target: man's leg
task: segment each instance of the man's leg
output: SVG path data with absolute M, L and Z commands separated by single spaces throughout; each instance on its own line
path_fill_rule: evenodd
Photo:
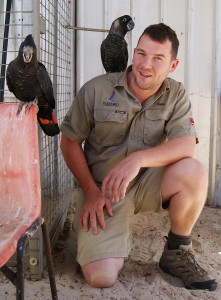
M 169 214 L 171 222 L 171 228 L 165 248 L 159 264 L 162 270 L 170 274 L 181 278 L 187 288 L 194 289 L 202 289 L 215 290 L 217 285 L 216 281 L 196 263 L 193 253 L 191 250 L 191 240 L 190 235 L 194 225 L 198 218 L 204 206 L 207 194 L 208 182 L 208 177 L 202 165 L 197 160 L 191 159 L 183 159 L 167 167 L 163 176 L 161 189 L 162 193 L 162 200 L 164 204 L 169 200 Z
M 163 203 L 170 200 L 169 209 L 169 214 L 171 221 L 171 230 L 174 234 L 187 236 L 191 234 L 192 229 L 200 214 L 204 206 L 207 194 L 208 184 L 208 177 L 206 172 L 201 164 L 197 160 L 191 159 L 183 159 L 169 166 L 165 171 L 162 181 L 162 199 Z
M 99 226 L 98 234 L 93 234 L 90 229 L 87 233 L 79 225 L 79 218 L 83 203 L 83 194 L 80 188 L 76 188 L 74 195 L 76 201 L 76 210 L 73 230 L 77 232 L 77 243 L 78 247 L 77 254 L 77 260 L 81 267 L 82 272 L 88 284 L 94 287 L 104 288 L 112 286 L 115 282 L 122 267 L 124 262 L 124 258 L 127 257 L 131 249 L 132 242 L 131 237 L 131 230 L 132 220 L 134 213 L 134 203 L 131 197 L 128 194 L 124 200 L 112 204 L 113 213 L 113 217 L 110 217 L 105 210 L 106 229 L 102 230 Z

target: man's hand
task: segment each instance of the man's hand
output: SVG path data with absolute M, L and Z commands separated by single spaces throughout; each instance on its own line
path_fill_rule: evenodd
M 139 158 L 136 154 L 137 153 L 134 153 L 129 156 L 125 158 L 107 174 L 102 183 L 102 190 L 103 196 L 108 196 L 111 201 L 115 201 L 117 202 L 125 197 L 126 190 L 129 184 L 137 175 L 140 169 L 140 165 Z
M 110 201 L 110 200 L 105 197 L 103 197 L 100 190 L 99 190 L 95 193 L 89 192 L 85 195 L 84 202 L 80 218 L 80 224 L 82 228 L 86 231 L 90 230 L 89 229 L 90 224 L 91 225 L 91 229 L 94 234 L 97 234 L 98 230 L 97 226 L 99 221 L 100 226 L 104 231 L 105 227 L 105 223 L 104 212 L 104 207 L 109 215 L 109 216 L 113 216 L 112 211 L 112 207 Z
M 152 167 L 158 167 L 165 166 L 178 161 L 179 160 L 185 158 L 193 157 L 196 145 L 195 137 L 187 136 L 173 139 L 166 142 L 160 145 L 154 147 L 141 150 L 132 153 L 127 157 L 125 158 L 107 174 L 103 181 L 102 185 L 102 189 L 103 196 L 108 196 L 111 201 L 119 201 L 119 199 L 123 199 L 125 196 L 126 190 L 129 184 L 137 175 L 141 167 L 147 168 Z

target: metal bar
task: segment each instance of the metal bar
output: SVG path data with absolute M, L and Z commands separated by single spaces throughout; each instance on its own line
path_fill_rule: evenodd
M 24 255 L 27 242 L 33 235 L 38 229 L 42 224 L 42 219 L 40 218 L 38 218 L 32 225 L 28 231 L 19 239 L 17 247 L 17 272 L 16 291 L 16 299 L 19 300 L 24 300 Z
M 39 280 L 41 279 L 44 266 L 43 244 L 42 231 L 38 230 L 32 238 L 30 239 L 28 247 L 29 247 L 29 254 L 30 258 L 29 265 L 29 278 L 34 281 Z M 40 27 L 39 23 L 40 7 L 40 0 L 34 0 L 36 1 L 32 1 L 33 5 L 33 9 L 32 22 L 33 23 L 32 32 L 37 49 L 37 57 L 39 61 L 40 55 Z M 41 147 L 40 143 L 42 134 L 42 130 L 38 130 L 39 149 L 39 153 L 41 156 Z M 42 174 L 42 161 L 40 158 L 40 174 Z
M 31 26 L 34 24 L 30 23 L 23 24 L 17 23 L 19 24 L 12 23 L 14 24 L 10 24 L 0 25 L 0 27 L 4 27 L 9 29 L 9 27 L 14 27 L 23 25 L 21 26 L 23 27 Z
M 221 90 L 220 86 L 221 76 L 220 67 L 221 57 L 220 53 L 221 49 L 221 44 L 220 40 L 221 34 L 221 23 L 220 18 L 221 6 L 220 1 L 216 0 L 214 7 L 214 21 L 213 40 L 214 44 L 213 63 L 212 68 L 213 72 L 212 81 L 211 106 L 211 110 L 210 115 L 212 116 L 211 120 L 210 131 L 210 140 L 209 173 L 209 178 L 208 199 L 207 204 L 213 206 L 221 206 L 221 199 L 220 178 L 221 173 L 220 168 L 220 149 L 221 145 L 220 136 L 220 94 Z
M 58 68 L 58 18 L 58 3 L 59 2 L 55 1 L 54 8 L 54 16 L 53 14 L 54 20 L 54 43 L 53 45 L 54 49 L 53 54 L 54 52 L 53 61 L 53 90 L 56 103 L 58 99 L 57 92 L 58 87 L 57 86 L 58 80 L 57 82 Z M 54 137 L 53 142 L 54 146 L 53 153 L 53 188 L 52 195 L 55 196 L 58 194 L 58 144 L 58 135 Z M 55 107 L 55 113 L 57 117 L 57 103 Z
M 5 25 L 4 34 L 3 46 L 2 57 L 1 75 L 0 84 L 0 102 L 3 102 L 4 94 L 5 76 L 6 68 L 7 52 L 8 44 L 9 26 L 5 26 L 8 25 L 9 25 L 10 21 L 11 1 L 12 2 L 11 0 L 7 0 L 6 7 Z
M 87 31 L 102 32 L 109 32 L 109 30 L 105 29 L 99 29 L 91 28 L 81 27 L 68 25 L 64 25 L 64 27 L 68 29 L 79 30 Z
M 21 12 L 26 13 L 30 13 L 30 11 L 27 11 L 23 10 L 25 11 L 21 10 L 13 10 L 13 13 L 23 13 Z M 7 10 L 2 12 L 0 10 L 0 14 L 9 13 L 10 11 L 11 10 Z
M 16 282 L 17 276 L 16 272 L 15 272 L 12 270 L 6 265 L 2 266 L 0 270 L 1 270 L 4 275 L 16 286 Z
M 44 221 L 42 225 L 42 231 L 44 243 L 45 248 L 45 252 L 47 264 L 48 271 L 50 283 L 52 298 L 53 300 L 57 300 L 58 299 L 57 294 L 55 278 L 53 263 L 51 251 L 51 248 L 49 234 L 48 227 L 46 221 Z

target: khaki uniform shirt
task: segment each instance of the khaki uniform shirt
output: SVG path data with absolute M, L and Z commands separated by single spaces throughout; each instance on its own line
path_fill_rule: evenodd
M 110 169 L 130 153 L 137 150 L 153 147 L 162 143 L 167 139 L 169 140 L 180 137 L 188 136 L 192 136 L 196 137 L 194 122 L 191 112 L 191 104 L 188 99 L 187 94 L 182 84 L 172 79 L 168 78 L 163 82 L 159 90 L 146 101 L 142 105 L 130 92 L 127 85 L 126 73 L 132 68 L 130 66 L 125 73 L 112 73 L 99 76 L 89 81 L 81 88 L 71 106 L 60 127 L 62 133 L 72 140 L 84 142 L 84 150 L 88 165 L 96 182 L 100 183 Z

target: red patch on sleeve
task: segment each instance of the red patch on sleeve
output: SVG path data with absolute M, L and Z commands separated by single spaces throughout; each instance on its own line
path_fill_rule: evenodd
M 189 118 L 189 121 L 192 126 L 196 125 L 195 124 L 195 122 L 193 118 Z

